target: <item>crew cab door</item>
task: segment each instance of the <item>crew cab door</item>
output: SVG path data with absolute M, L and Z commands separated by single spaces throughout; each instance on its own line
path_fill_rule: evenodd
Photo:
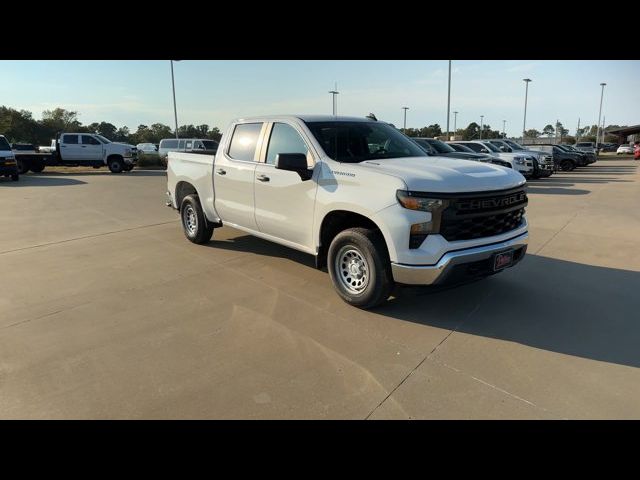
M 311 169 L 314 164 L 314 158 L 308 143 L 304 138 L 303 133 L 293 124 L 282 122 L 275 122 L 268 125 L 261 154 L 261 160 L 255 170 L 255 217 L 260 232 L 309 248 L 313 248 L 312 231 L 317 182 L 313 179 L 303 181 L 297 172 L 275 169 L 276 155 L 280 153 L 303 153 L 307 155 L 307 163 Z
M 80 135 L 80 146 L 81 156 L 78 160 L 85 162 L 94 162 L 102 160 L 102 156 L 103 150 L 102 143 L 94 137 L 90 135 Z
M 225 143 L 224 148 L 218 149 L 213 169 L 214 203 L 215 209 L 223 222 L 232 224 L 253 230 L 257 230 L 254 208 L 254 181 L 256 165 L 259 153 L 258 147 L 262 142 L 265 124 L 261 122 L 239 123 L 230 127 L 231 137 Z
M 79 140 L 79 134 L 63 134 L 60 138 L 60 151 L 61 157 L 63 161 L 76 161 L 80 159 L 82 155 Z

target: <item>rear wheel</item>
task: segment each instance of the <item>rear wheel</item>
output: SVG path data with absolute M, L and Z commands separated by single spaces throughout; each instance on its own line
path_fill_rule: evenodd
M 574 170 L 575 166 L 575 164 L 570 160 L 563 160 L 561 164 L 561 169 L 564 171 L 570 171 Z
M 26 174 L 29 170 L 30 167 L 29 162 L 21 159 L 17 159 L 17 165 L 19 174 Z
M 109 170 L 113 173 L 121 173 L 124 169 L 124 162 L 119 158 L 113 158 L 108 160 L 108 164 Z
M 201 206 L 198 195 L 193 194 L 185 197 L 181 203 L 180 212 L 184 233 L 188 240 L 197 244 L 203 244 L 208 242 L 212 238 L 214 227 L 206 219 Z
M 379 231 L 363 228 L 351 228 L 340 233 L 332 240 L 328 253 L 328 270 L 335 289 L 342 299 L 353 306 L 366 309 L 374 307 L 386 301 L 394 286 L 387 249 L 384 239 Z

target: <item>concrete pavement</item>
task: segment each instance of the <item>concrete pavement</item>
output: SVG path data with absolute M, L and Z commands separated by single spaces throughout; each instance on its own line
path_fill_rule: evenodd
M 407 289 L 373 312 L 350 308 L 334 293 L 327 273 L 313 269 L 313 258 L 226 227 L 216 231 L 210 245 L 194 246 L 183 237 L 177 214 L 164 206 L 165 172 L 141 171 L 118 175 L 100 171 L 28 174 L 17 183 L 0 182 L 0 418 L 640 418 L 640 212 L 640 162 L 612 157 L 585 168 L 529 183 L 531 239 L 528 255 L 518 267 L 479 282 L 448 290 Z

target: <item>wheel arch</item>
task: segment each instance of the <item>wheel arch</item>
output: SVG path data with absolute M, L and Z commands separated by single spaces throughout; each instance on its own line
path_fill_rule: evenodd
M 329 246 L 336 235 L 347 229 L 361 227 L 381 231 L 388 254 L 390 253 L 390 238 L 385 229 L 380 227 L 381 224 L 367 216 L 350 210 L 344 210 L 340 209 L 330 211 L 325 214 L 320 225 L 317 239 L 318 243 L 316 259 L 316 268 L 324 268 L 327 264 L 327 257 Z

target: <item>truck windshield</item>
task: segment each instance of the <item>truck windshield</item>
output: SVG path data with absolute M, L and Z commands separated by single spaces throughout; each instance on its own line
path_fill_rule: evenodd
M 0 137 L 0 150 L 5 151 L 10 151 L 11 149 L 11 147 L 5 137 Z
M 408 157 L 426 157 L 425 152 L 410 139 L 386 123 L 338 121 L 330 121 L 328 122 L 306 122 L 309 128 L 328 156 L 334 160 L 347 163 L 357 163 L 368 160 L 389 158 Z
M 427 140 L 427 143 L 434 149 L 439 153 L 448 153 L 455 152 L 455 150 L 447 144 L 439 140 L 435 139 L 431 140 Z
M 526 149 L 514 142 L 507 140 L 505 140 L 505 144 L 506 143 L 514 150 L 522 151 Z
M 109 144 L 107 143 L 112 143 L 111 141 L 101 135 L 95 135 L 95 137 L 99 139 L 102 143 Z
M 489 142 L 483 142 L 483 146 L 484 146 L 491 151 L 500 153 L 499 152 L 501 151 L 499 149 Z

